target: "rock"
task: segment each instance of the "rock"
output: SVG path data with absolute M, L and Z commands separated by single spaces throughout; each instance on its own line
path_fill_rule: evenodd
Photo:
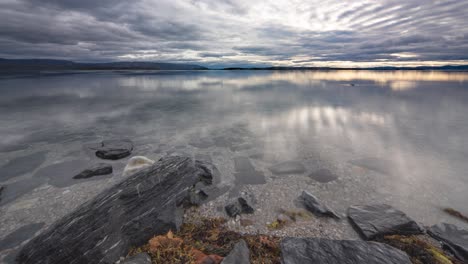
M 468 263 L 468 230 L 461 229 L 454 225 L 445 223 L 440 223 L 429 228 L 428 233 L 433 237 L 443 243 L 445 247 L 449 249 L 454 255 L 464 263 Z
M 257 171 L 252 164 L 249 158 L 245 157 L 235 157 L 234 160 L 235 173 L 234 174 L 237 183 L 246 184 L 262 184 L 266 183 L 265 177 L 262 171 Z
M 124 177 L 135 173 L 154 164 L 155 161 L 143 156 L 133 156 L 127 163 L 127 164 L 124 169 L 123 173 Z
M 317 238 L 284 238 L 281 243 L 281 258 L 283 264 L 304 264 L 329 263 L 352 264 L 359 264 L 363 263 L 370 264 L 411 264 L 409 257 L 403 252 L 390 246 L 380 243 L 355 240 L 333 240 Z
M 41 165 L 46 159 L 46 152 L 42 151 L 41 152 L 37 152 L 16 158 L 11 160 L 1 167 L 0 181 L 5 181 L 17 176 L 20 176 L 29 172 L 33 171 Z
M 147 253 L 140 253 L 138 254 L 133 256 L 123 261 L 121 264 L 150 264 L 152 263 L 151 258 Z
M 1 240 L 0 241 L 0 251 L 7 249 L 13 248 L 19 245 L 23 242 L 31 238 L 40 230 L 41 230 L 44 225 L 44 223 L 32 223 L 34 224 L 29 224 L 21 227 L 9 234 Z
M 246 242 L 244 240 L 240 240 L 240 241 L 236 243 L 234 247 L 229 254 L 225 257 L 221 263 L 222 264 L 250 264 L 250 254 L 249 249 Z
M 0 186 L 0 202 L 2 199 L 2 193 L 5 187 L 4 186 Z
M 225 207 L 226 212 L 230 217 L 234 217 L 241 214 L 251 214 L 255 211 L 254 210 L 247 202 L 244 198 L 240 197 L 239 197 L 236 202 L 234 202 L 230 204 Z
M 309 177 L 320 183 L 325 183 L 333 181 L 337 179 L 339 177 L 328 169 L 321 169 L 316 171 L 315 171 L 310 174 L 309 173 Z
M 305 172 L 306 170 L 303 164 L 299 162 L 293 161 L 287 161 L 275 165 L 269 168 L 272 173 L 275 174 L 279 175 L 290 174 L 301 174 Z
M 310 193 L 306 191 L 303 191 L 300 198 L 307 209 L 311 212 L 317 215 L 322 216 L 327 216 L 332 217 L 340 220 L 340 216 L 338 215 L 331 209 L 327 206 L 326 205 L 322 205 L 315 196 Z
M 73 179 L 84 179 L 89 178 L 95 176 L 105 175 L 110 174 L 113 172 L 112 166 L 109 164 L 103 163 L 99 163 L 89 168 L 74 176 L 73 175 Z
M 348 210 L 348 216 L 351 222 L 358 231 L 364 238 L 369 240 L 385 236 L 386 235 L 407 235 L 420 234 L 424 231 L 418 224 L 404 213 L 396 209 L 389 205 L 383 204 L 377 204 L 375 205 L 365 205 L 351 206 Z
M 102 141 L 102 143 L 95 149 L 96 151 L 96 156 L 103 159 L 116 160 L 124 158 L 130 156 L 131 153 L 133 149 L 133 144 L 130 140 L 124 139 L 126 140 L 108 140 Z
M 136 173 L 95 197 L 55 223 L 47 230 L 26 244 L 19 253 L 17 260 L 20 264 L 35 263 L 39 264 L 44 263 L 50 264 L 61 263 L 79 264 L 84 263 L 97 263 L 108 264 L 115 263 L 121 256 L 125 256 L 131 247 L 137 247 L 142 245 L 155 235 L 164 234 L 171 230 L 177 230 L 182 222 L 183 212 L 182 204 L 197 183 L 202 182 L 208 183 L 212 181 L 211 171 L 202 163 L 186 157 L 171 156 L 163 158 L 148 169 Z

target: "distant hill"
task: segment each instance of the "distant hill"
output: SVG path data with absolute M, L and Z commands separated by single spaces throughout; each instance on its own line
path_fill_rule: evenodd
M 458 71 L 468 71 L 468 65 L 446 65 L 444 66 L 429 66 L 407 67 L 393 67 L 389 66 L 383 67 L 351 68 L 324 67 L 281 67 L 283 66 L 275 67 L 235 67 L 225 68 L 222 70 L 275 70 L 279 71 L 284 70 L 435 70 Z
M 208 68 L 198 65 L 169 63 L 149 62 L 134 62 L 128 61 L 101 63 L 80 63 L 71 61 L 63 60 L 35 59 L 0 59 L 0 71 L 31 70 L 207 70 Z

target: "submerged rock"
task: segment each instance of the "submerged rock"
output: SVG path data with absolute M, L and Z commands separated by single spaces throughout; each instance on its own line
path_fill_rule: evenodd
M 244 240 L 240 240 L 240 241 L 236 243 L 234 247 L 229 254 L 225 257 L 221 263 L 222 264 L 250 264 L 250 254 L 249 249 L 246 242 Z
M 336 219 L 340 219 L 340 216 L 327 206 L 320 203 L 316 197 L 310 193 L 306 191 L 303 191 L 300 197 L 300 198 L 307 209 L 311 212 L 317 215 L 322 216 L 327 216 L 332 217 Z
M 103 163 L 99 163 L 89 168 L 74 176 L 73 175 L 73 179 L 84 179 L 96 176 L 111 174 L 113 171 L 113 167 L 109 164 Z
M 338 176 L 327 169 L 322 169 L 315 171 L 310 174 L 309 173 L 309 177 L 320 183 L 325 183 L 333 181 L 339 178 L 338 177 Z
M 454 225 L 445 223 L 440 223 L 429 228 L 428 231 L 429 234 L 436 239 L 442 242 L 446 248 L 447 248 L 459 259 L 465 263 L 468 263 L 468 230 L 461 229 Z
M 126 255 L 130 247 L 143 245 L 154 235 L 166 233 L 170 230 L 177 230 L 182 221 L 183 213 L 181 201 L 185 200 L 196 184 L 200 182 L 209 183 L 212 179 L 211 171 L 202 163 L 186 157 L 171 156 L 162 159 L 146 170 L 138 172 L 95 197 L 55 223 L 47 230 L 26 244 L 24 248 L 20 251 L 17 259 L 19 263 L 56 264 L 68 263 L 72 264 L 83 263 L 96 263 L 109 264 L 114 263 L 122 256 Z
M 29 172 L 33 171 L 41 165 L 46 159 L 46 152 L 40 151 L 13 159 L 8 162 L 0 168 L 1 173 L 0 174 L 0 181 L 5 181 L 17 176 L 20 176 Z
M 239 197 L 236 202 L 234 202 L 226 206 L 225 207 L 226 212 L 230 217 L 234 217 L 241 214 L 251 214 L 255 211 L 254 210 L 247 202 L 244 198 L 240 197 Z
M 143 156 L 133 156 L 127 163 L 127 164 L 124 169 L 123 173 L 124 177 L 135 173 L 154 164 L 155 161 Z
M 249 158 L 245 157 L 235 157 L 234 160 L 235 173 L 234 174 L 235 177 L 237 182 L 243 184 L 262 184 L 266 183 L 265 177 L 262 171 L 257 171 L 252 164 Z
M 420 234 L 424 231 L 418 224 L 404 213 L 396 209 L 389 205 L 383 204 L 378 204 L 374 205 L 358 205 L 349 207 L 348 212 L 348 217 L 354 226 L 364 238 L 369 240 L 385 236 L 386 235 L 407 235 Z
M 146 253 L 140 253 L 127 259 L 122 262 L 121 264 L 151 264 L 151 257 Z
M 274 174 L 280 175 L 289 174 L 301 174 L 305 172 L 306 170 L 303 164 L 299 162 L 293 161 L 287 161 L 275 165 L 271 167 L 270 166 L 270 171 Z
M 375 242 L 371 242 L 354 240 L 333 240 L 317 238 L 284 238 L 281 243 L 281 258 L 283 264 L 305 264 L 328 263 L 353 264 L 359 264 L 363 263 L 370 264 L 412 264 L 406 253 L 387 245 Z
M 102 141 L 102 142 L 96 149 L 95 147 L 96 152 L 96 156 L 103 159 L 116 160 L 124 158 L 130 156 L 131 153 L 133 149 L 133 144 L 130 140 L 124 139 L 126 140 L 108 140 Z
M 5 187 L 4 186 L 0 186 L 0 203 L 2 199 L 2 193 Z

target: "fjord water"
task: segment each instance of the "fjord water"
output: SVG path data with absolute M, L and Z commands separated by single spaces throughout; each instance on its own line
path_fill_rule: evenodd
M 135 143 L 134 155 L 143 155 L 156 160 L 164 155 L 181 154 L 212 161 L 220 171 L 219 186 L 226 190 L 226 200 L 245 191 L 255 197 L 257 207 L 265 207 L 257 220 L 266 222 L 277 205 L 286 205 L 304 190 L 308 190 L 343 214 L 351 204 L 387 203 L 395 206 L 425 225 L 429 225 L 444 221 L 467 227 L 464 223 L 441 212 L 442 207 L 451 207 L 468 214 L 468 73 L 459 72 L 387 71 L 202 71 L 142 72 L 105 72 L 45 73 L 39 75 L 2 75 L 0 81 L 0 185 L 6 186 L 0 197 L 0 239 L 22 226 L 40 223 L 47 225 L 106 188 L 124 178 L 121 173 L 127 159 L 112 162 L 114 169 L 113 175 L 81 181 L 71 179 L 77 171 L 99 161 L 86 146 L 105 139 L 128 138 Z

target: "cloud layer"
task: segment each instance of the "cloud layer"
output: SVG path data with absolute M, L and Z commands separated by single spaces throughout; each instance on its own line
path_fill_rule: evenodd
M 363 0 L 348 1 L 332 0 L 274 0 L 258 1 L 236 0 L 99 0 L 2 0 L 0 4 L 0 57 L 11 58 L 51 58 L 84 61 L 141 60 L 193 63 L 214 67 L 258 65 L 309 66 L 337 65 L 344 66 L 442 64 L 466 63 L 468 59 L 468 21 L 466 17 L 468 1 L 460 0 L 433 1 L 427 0 L 383 0 L 379 1 Z

